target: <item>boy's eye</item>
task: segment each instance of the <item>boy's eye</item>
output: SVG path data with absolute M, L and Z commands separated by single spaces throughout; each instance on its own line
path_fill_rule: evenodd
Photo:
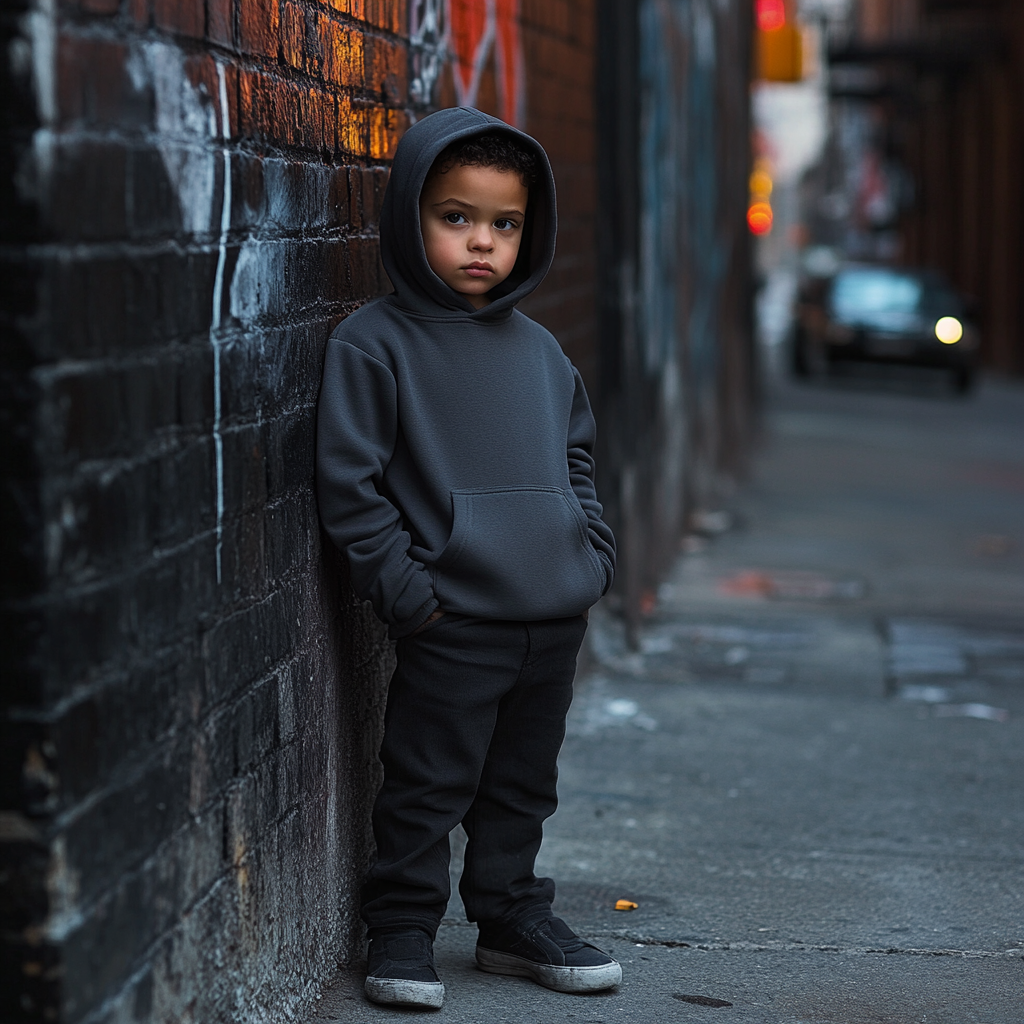
M 517 226 L 515 222 L 506 218 L 501 218 L 494 222 L 495 228 L 502 231 L 514 230 Z
M 465 221 L 465 217 L 461 212 L 453 211 L 444 215 L 443 219 L 450 224 L 458 224 Z

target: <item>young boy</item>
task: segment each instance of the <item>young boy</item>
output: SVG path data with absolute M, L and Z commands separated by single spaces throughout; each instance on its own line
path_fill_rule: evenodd
M 554 883 L 533 873 L 544 821 L 556 808 L 556 765 L 588 610 L 611 585 L 616 551 L 593 485 L 594 422 L 581 379 L 549 332 L 514 309 L 540 283 L 552 262 L 556 230 L 554 183 L 545 153 L 532 138 L 478 111 L 458 107 L 431 114 L 409 129 L 398 147 L 380 217 L 381 252 L 394 292 L 362 307 L 336 328 L 329 343 L 318 413 L 318 498 L 325 529 L 348 556 L 355 593 L 371 601 L 397 641 L 397 668 L 391 681 L 381 751 L 385 777 L 372 814 L 378 855 L 364 886 L 362 912 L 370 936 L 366 996 L 379 1003 L 440 1007 L 444 990 L 433 965 L 433 940 L 449 899 L 449 832 L 461 822 L 469 838 L 460 889 L 469 919 L 480 926 L 476 958 L 484 971 L 525 976 L 556 990 L 579 993 L 613 987 L 622 979 L 619 965 L 552 915 Z

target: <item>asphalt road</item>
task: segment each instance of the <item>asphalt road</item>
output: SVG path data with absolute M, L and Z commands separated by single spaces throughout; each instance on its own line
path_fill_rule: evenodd
M 769 409 L 765 442 L 748 485 L 729 503 L 735 525 L 709 540 L 691 539 L 644 630 L 641 653 L 628 653 L 612 618 L 596 613 L 591 632 L 592 668 L 580 682 L 561 764 L 561 808 L 549 824 L 539 869 L 558 880 L 557 912 L 624 962 L 624 983 L 612 994 L 579 998 L 548 992 L 524 980 L 483 975 L 471 963 L 475 929 L 465 925 L 456 899 L 437 940 L 437 960 L 448 993 L 443 1010 L 425 1015 L 439 1022 L 763 1022 L 767 1024 L 1020 1024 L 1024 1021 L 1024 387 L 990 382 L 968 401 L 949 397 L 940 384 L 911 375 L 778 390 Z M 316 1021 L 370 1022 L 422 1016 L 372 1007 L 362 1000 L 360 964 L 353 964 L 319 1005 Z M 632 912 L 612 909 L 618 898 L 638 904 Z

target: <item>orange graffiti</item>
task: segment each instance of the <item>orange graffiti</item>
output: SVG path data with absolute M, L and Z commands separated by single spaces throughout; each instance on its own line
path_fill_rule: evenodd
M 519 0 L 449 0 L 449 35 L 457 100 L 460 105 L 476 106 L 482 78 L 492 63 L 501 118 L 510 124 L 521 125 L 523 118 L 523 61 L 519 22 Z

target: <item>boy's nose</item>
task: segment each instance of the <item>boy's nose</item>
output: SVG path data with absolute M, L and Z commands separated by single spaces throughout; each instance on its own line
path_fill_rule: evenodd
M 485 229 L 480 229 L 474 233 L 471 242 L 471 249 L 489 251 L 493 248 L 493 239 L 489 230 Z

